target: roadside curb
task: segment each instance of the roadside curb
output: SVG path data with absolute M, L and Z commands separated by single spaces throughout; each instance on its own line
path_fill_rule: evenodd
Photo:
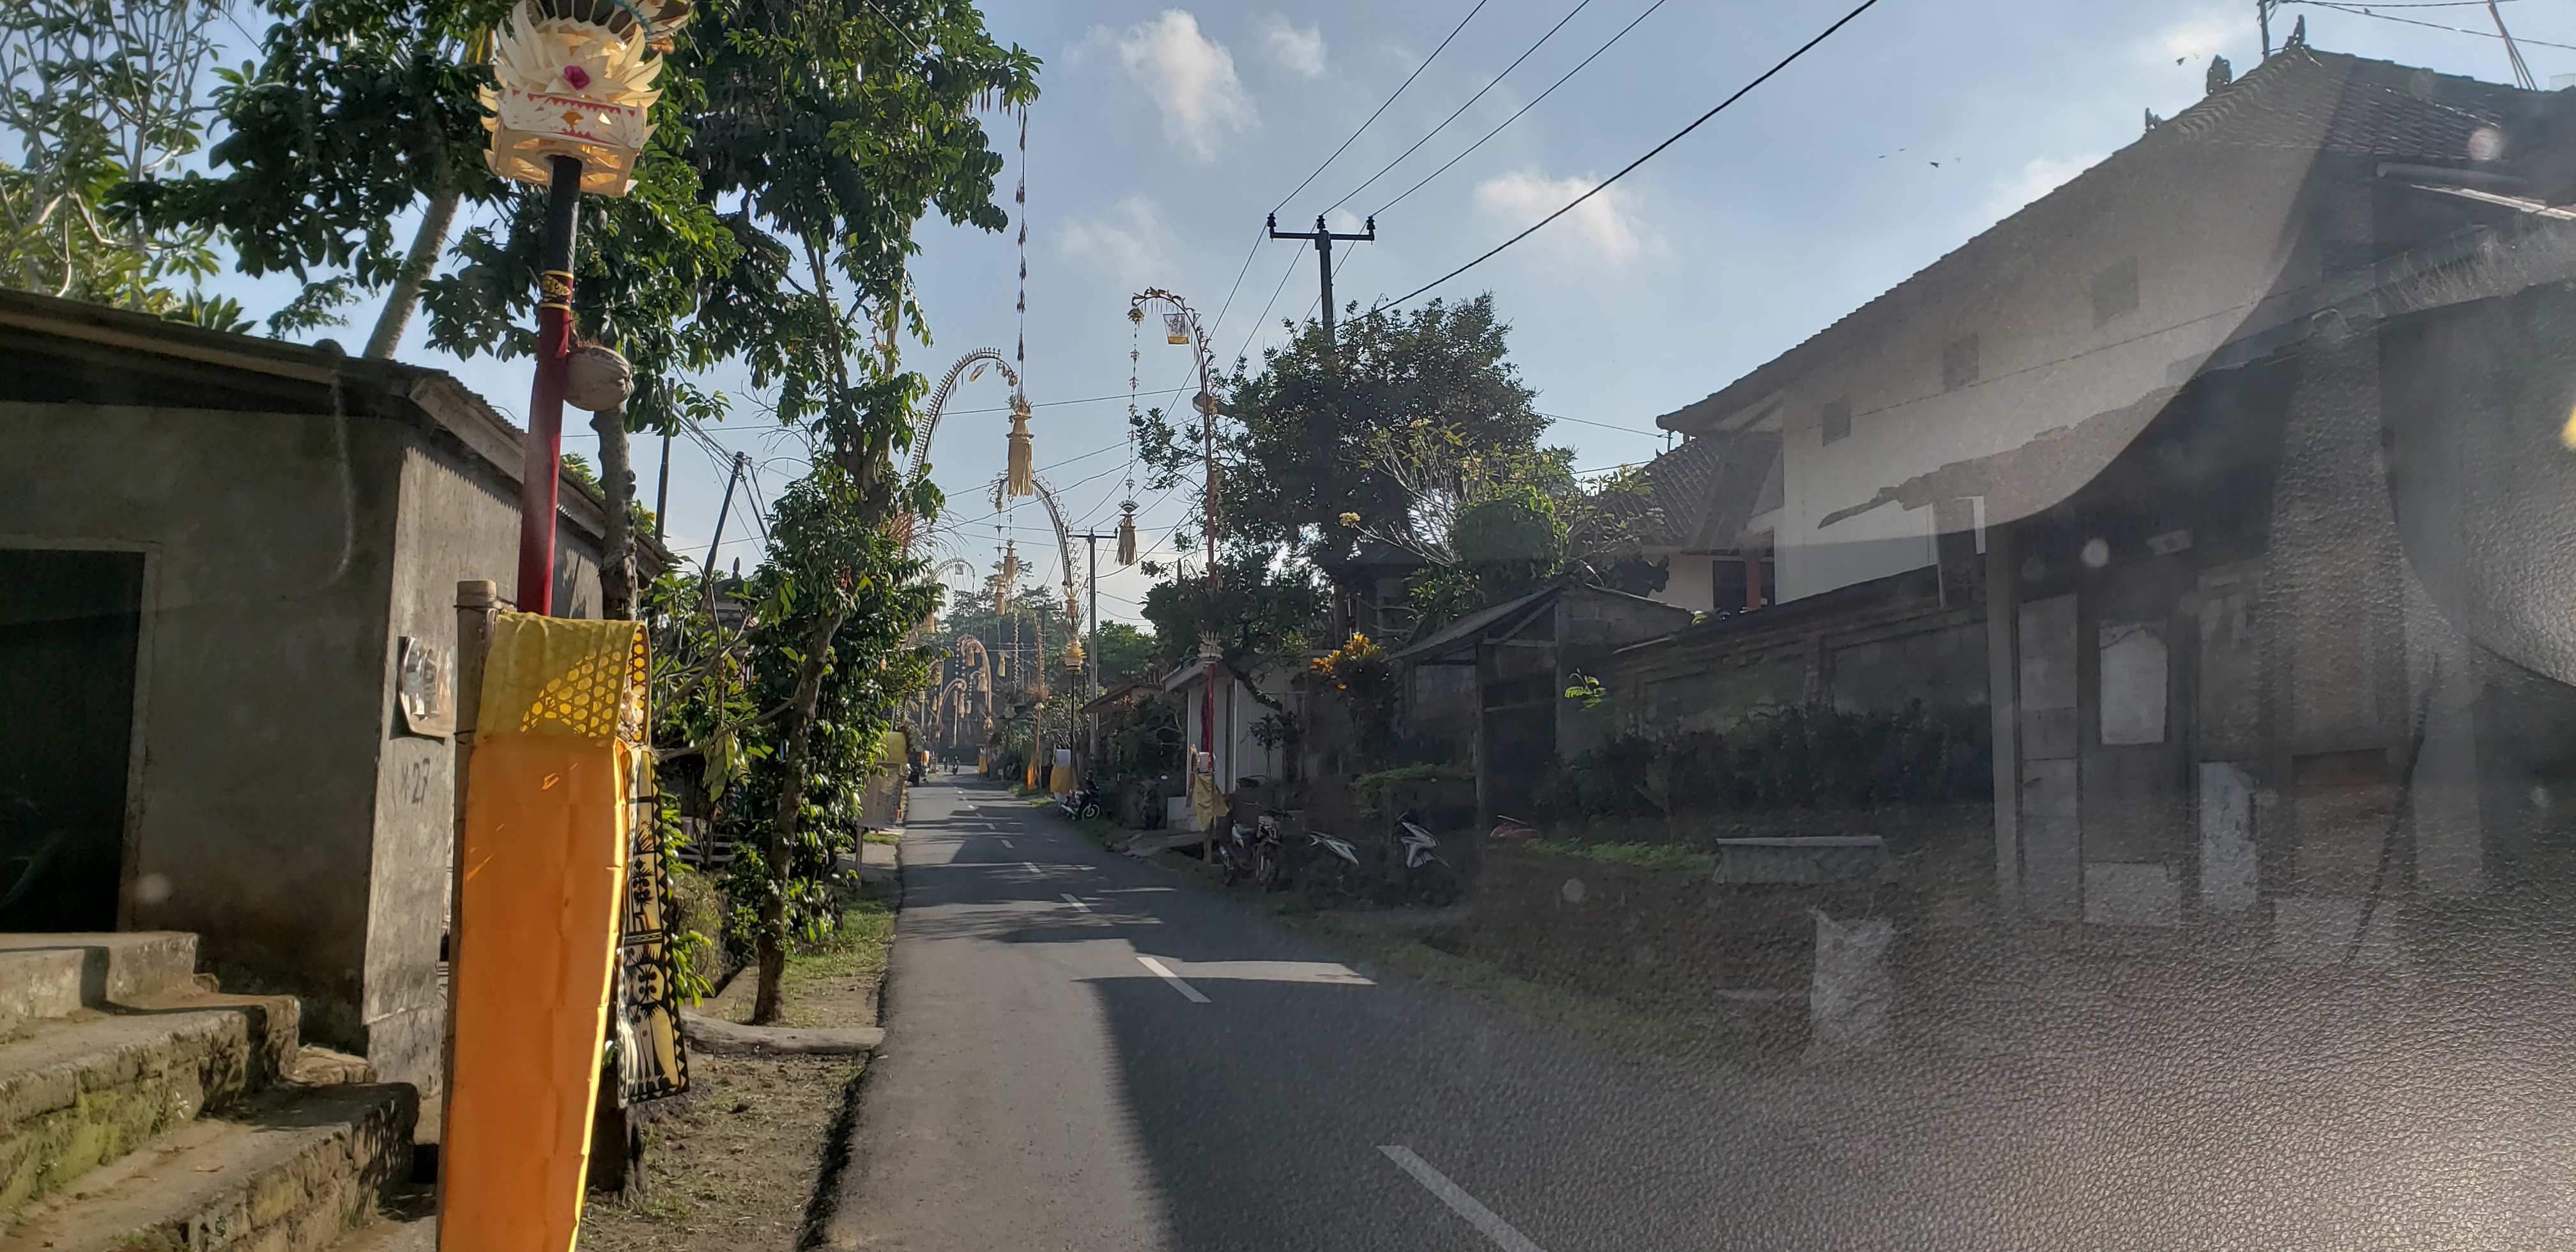
M 708 1052 L 721 1054 L 842 1055 L 872 1055 L 883 1047 L 885 1031 L 878 1027 L 827 1029 L 746 1026 L 707 1017 L 685 1008 L 680 1012 L 683 1028 L 691 1045 Z

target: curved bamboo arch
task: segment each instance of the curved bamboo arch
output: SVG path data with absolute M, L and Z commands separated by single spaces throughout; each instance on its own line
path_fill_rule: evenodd
M 1060 500 L 1051 485 L 1042 477 L 1032 477 L 1033 486 L 1049 517 L 1058 546 L 1063 591 L 1069 600 L 1077 595 L 1078 586 L 1072 552 L 1070 530 L 1061 512 Z M 992 496 L 999 510 L 1006 476 L 997 476 L 992 485 Z
M 935 387 L 914 437 L 906 482 L 918 481 L 928 468 L 928 454 L 947 402 L 967 369 L 981 361 L 998 368 L 1003 379 L 1015 389 L 1020 385 L 1016 373 L 998 349 L 986 347 L 967 352 L 954 363 Z

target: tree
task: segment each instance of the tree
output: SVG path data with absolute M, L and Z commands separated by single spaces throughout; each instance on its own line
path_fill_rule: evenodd
M 753 629 L 753 704 L 783 707 L 769 750 L 756 756 L 748 776 L 755 812 L 767 811 L 764 836 L 735 873 L 736 899 L 756 899 L 758 979 L 754 1021 L 776 1022 L 787 944 L 798 933 L 814 935 L 837 921 L 826 882 L 833 860 L 848 849 L 858 815 L 855 805 L 869 775 L 882 766 L 880 745 L 900 701 L 929 683 L 933 650 L 908 643 L 914 627 L 938 609 L 941 590 L 925 579 L 926 565 L 905 556 L 899 542 L 858 504 L 856 484 L 829 465 L 791 487 L 779 502 L 762 565 L 752 582 L 761 609 Z
M 152 177 L 198 149 L 203 134 L 196 87 L 222 7 L 199 0 L 15 0 L 0 9 L 0 123 L 10 134 L 13 161 L 0 161 L 0 284 L 56 296 L 108 303 L 230 329 L 238 320 L 238 305 L 179 293 L 166 284 L 175 279 L 200 280 L 216 268 L 203 231 L 160 231 L 115 209 L 114 192 L 129 180 Z
M 1380 458 L 1380 432 L 1421 427 L 1479 453 L 1530 454 L 1546 421 L 1531 408 L 1535 398 L 1506 359 L 1506 327 L 1496 319 L 1490 295 L 1457 306 L 1434 300 L 1414 312 L 1355 317 L 1339 325 L 1336 343 L 1327 344 L 1319 323 L 1308 322 L 1286 348 L 1268 350 L 1258 373 L 1240 361 L 1228 381 L 1230 420 L 1221 426 L 1219 512 L 1227 535 L 1236 541 L 1293 554 L 1339 585 L 1351 575 L 1360 534 L 1342 519 L 1355 515 L 1362 525 L 1399 523 L 1414 507 L 1414 496 Z M 1156 411 L 1135 419 L 1143 457 L 1153 470 L 1157 490 L 1199 475 L 1202 449 L 1194 422 L 1177 427 Z
M 1212 637 L 1218 645 L 1219 661 L 1259 701 L 1277 711 L 1282 705 L 1259 689 L 1252 671 L 1262 660 L 1295 657 L 1311 649 L 1324 625 L 1329 599 L 1312 570 L 1281 552 L 1238 542 L 1220 554 L 1216 593 L 1212 601 L 1202 580 L 1160 580 L 1149 589 L 1142 609 L 1164 649 L 1161 660 L 1175 666 L 1189 664 L 1199 653 L 1199 640 Z
M 778 696 L 753 724 L 727 720 L 673 751 L 723 752 L 744 733 L 773 737 L 749 755 L 779 788 L 767 821 L 758 929 L 763 1014 L 773 1015 L 785 941 L 811 878 L 815 815 L 854 799 L 875 747 L 835 764 L 853 720 L 835 712 L 836 675 L 875 674 L 862 689 L 889 709 L 923 673 L 896 663 L 895 650 L 929 610 L 895 592 L 899 563 L 872 548 L 895 513 L 935 514 L 936 489 L 907 487 L 891 469 L 892 451 L 908 442 L 923 379 L 900 368 L 899 341 L 928 338 L 906 271 L 916 226 L 929 213 L 996 232 L 1009 223 L 992 193 L 1001 166 L 977 113 L 1033 101 L 1037 58 L 994 41 L 967 0 L 707 0 L 667 56 L 652 136 L 628 196 L 584 199 L 573 303 L 577 333 L 627 356 L 637 383 L 621 417 L 602 425 L 605 484 L 621 517 L 632 499 L 623 436 L 724 416 L 727 398 L 690 386 L 688 376 L 727 358 L 747 363 L 779 420 L 808 437 L 819 472 L 791 494 L 800 515 L 773 528 L 759 628 L 723 644 L 706 672 L 747 664 L 753 690 Z M 505 10 L 504 0 L 270 0 L 275 15 L 260 67 L 231 78 L 219 106 L 232 131 L 212 153 L 213 174 L 129 186 L 124 201 L 141 221 L 219 231 L 251 271 L 288 270 L 307 280 L 303 294 L 272 323 L 321 324 L 332 305 L 390 286 L 398 304 L 416 282 L 433 344 L 461 355 L 531 353 L 545 192 L 495 181 L 484 168 L 476 92 L 490 77 L 468 48 Z M 396 252 L 395 217 L 453 194 L 489 210 L 453 247 L 462 266 L 428 273 L 444 225 Z M 692 700 L 718 699 L 710 680 L 693 679 Z
M 1125 622 L 1107 621 L 1101 623 L 1096 633 L 1097 669 L 1104 683 L 1160 677 L 1153 666 L 1158 644 L 1156 635 Z

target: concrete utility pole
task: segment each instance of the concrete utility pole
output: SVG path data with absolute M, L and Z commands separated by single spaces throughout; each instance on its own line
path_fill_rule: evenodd
M 1365 234 L 1335 233 L 1329 230 L 1323 216 L 1318 215 L 1313 232 L 1283 232 L 1277 228 L 1275 213 L 1268 216 L 1269 238 L 1312 241 L 1318 253 L 1321 278 L 1322 325 L 1329 350 L 1334 343 L 1335 309 L 1332 287 L 1333 270 L 1331 247 L 1332 241 L 1372 242 L 1376 239 L 1373 215 L 1365 221 Z
M 1087 672 L 1086 703 L 1100 694 L 1099 655 L 1099 599 L 1097 561 L 1097 544 L 1103 540 L 1116 540 L 1116 535 L 1085 532 L 1068 537 L 1085 541 L 1087 550 L 1086 567 L 1089 586 L 1089 642 L 1086 650 Z M 1086 775 L 1097 766 L 1100 743 L 1098 713 L 1090 714 L 1084 770 Z

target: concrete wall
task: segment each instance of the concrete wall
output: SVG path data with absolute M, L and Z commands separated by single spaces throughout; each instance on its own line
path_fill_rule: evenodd
M 364 973 L 372 824 L 380 733 L 374 695 L 384 682 L 383 595 L 390 571 L 397 456 L 377 423 L 336 418 L 187 410 L 0 404 L 7 451 L 0 459 L 0 542 L 22 547 L 97 540 L 139 545 L 154 554 L 138 683 L 144 688 L 141 768 L 127 871 L 129 925 L 200 932 L 205 962 L 240 984 L 286 988 L 308 997 L 307 1032 L 319 1041 L 351 1042 Z
M 408 733 L 397 704 L 399 638 L 412 635 L 453 654 L 457 582 L 493 579 L 505 599 L 515 600 L 518 519 L 515 483 L 500 482 L 489 465 L 435 434 L 376 422 L 399 486 L 386 605 L 380 616 L 382 663 L 370 704 L 380 751 L 376 776 L 364 985 L 354 1046 L 361 1046 L 383 1075 L 436 1091 L 444 1031 L 444 1000 L 437 983 L 438 950 L 447 924 L 455 794 L 453 741 Z M 563 522 L 558 528 L 555 599 L 566 617 L 594 618 L 600 609 L 596 548 L 581 528 Z
M 452 744 L 405 732 L 394 700 L 399 636 L 453 646 L 455 582 L 490 577 L 511 594 L 516 552 L 515 486 L 449 436 L 417 420 L 201 410 L 0 403 L 0 547 L 116 546 L 150 554 L 141 663 L 141 760 L 129 806 L 126 924 L 200 933 L 204 962 L 234 989 L 279 989 L 303 997 L 308 1040 L 369 1053 L 388 1077 L 434 1087 L 444 1010 L 436 990 L 437 943 L 446 923 L 454 788 Z M 591 616 L 599 605 L 594 541 L 568 524 L 561 531 L 558 602 Z
M 1703 623 L 1669 637 L 1621 648 L 1611 655 L 1599 676 L 1635 730 L 1655 736 L 1731 729 L 1748 714 L 1767 706 L 1816 702 L 1855 712 L 1896 711 L 1918 698 L 1928 706 L 1975 707 L 1988 702 L 1985 614 L 1980 604 L 1942 606 L 1933 570 L 1921 570 L 1817 598 Z

